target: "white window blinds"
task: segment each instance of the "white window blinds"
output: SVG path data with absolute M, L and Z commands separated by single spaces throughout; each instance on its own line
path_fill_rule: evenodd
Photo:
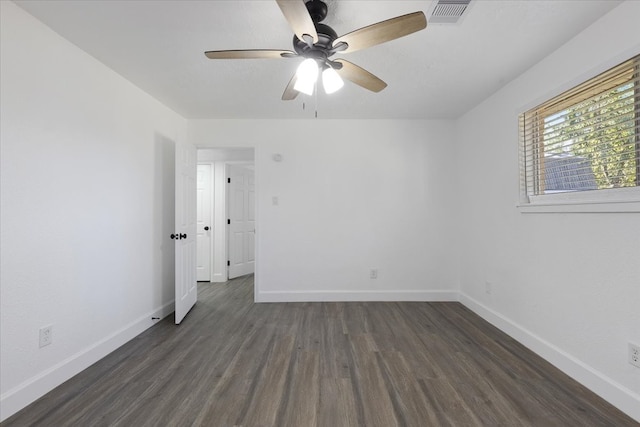
M 523 192 L 528 196 L 638 186 L 640 181 L 640 54 L 631 59 L 542 104 L 520 115 L 521 159 L 521 180 Z

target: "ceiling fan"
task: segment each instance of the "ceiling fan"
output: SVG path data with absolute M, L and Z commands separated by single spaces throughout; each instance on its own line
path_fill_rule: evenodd
M 402 37 L 426 28 L 427 23 L 424 13 L 420 11 L 400 16 L 361 28 L 339 37 L 331 27 L 321 23 L 327 16 L 328 8 L 325 2 L 318 0 L 276 0 L 283 14 L 294 32 L 293 43 L 293 51 L 260 49 L 252 50 L 232 50 L 208 51 L 204 54 L 211 59 L 243 59 L 305 58 L 288 84 L 282 96 L 282 100 L 294 100 L 300 92 L 312 95 L 320 71 L 325 92 L 332 93 L 341 88 L 345 79 L 373 92 L 379 92 L 387 86 L 385 82 L 364 69 L 344 59 L 330 59 L 337 52 L 348 53 L 363 49 Z

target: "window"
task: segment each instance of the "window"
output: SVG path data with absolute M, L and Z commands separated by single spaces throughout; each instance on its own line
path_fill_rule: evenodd
M 540 105 L 520 115 L 521 161 L 521 185 L 523 194 L 527 200 L 533 202 L 541 198 L 548 201 L 561 196 L 551 196 L 561 193 L 589 192 L 591 196 L 609 195 L 617 189 L 640 186 L 640 54 L 631 59 Z

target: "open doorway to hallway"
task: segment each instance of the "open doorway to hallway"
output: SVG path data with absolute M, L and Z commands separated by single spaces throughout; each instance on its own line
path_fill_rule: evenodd
M 255 198 L 256 194 L 254 148 L 203 148 L 198 150 L 197 201 L 197 280 L 209 282 L 225 282 L 231 278 L 254 273 L 255 269 Z

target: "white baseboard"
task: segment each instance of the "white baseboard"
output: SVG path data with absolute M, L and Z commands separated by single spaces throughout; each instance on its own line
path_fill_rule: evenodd
M 478 301 L 463 293 L 459 293 L 459 301 L 484 319 L 504 332 L 595 393 L 640 423 L 640 395 L 612 380 L 581 361 L 514 322 L 484 305 Z
M 228 281 L 227 275 L 225 274 L 213 274 L 210 281 L 212 283 L 223 283 L 227 281 Z
M 407 290 L 401 291 L 301 291 L 297 292 L 287 291 L 257 291 L 255 302 L 358 302 L 362 301 L 393 302 L 401 301 L 414 302 L 439 302 L 458 301 L 458 292 L 447 290 L 427 290 L 421 291 Z
M 6 392 L 0 396 L 0 422 L 6 419 L 96 362 L 126 343 L 159 321 L 160 320 L 152 320 L 152 317 L 164 318 L 174 311 L 174 301 L 171 302 L 143 316 L 98 342 L 33 377 L 16 387 Z

